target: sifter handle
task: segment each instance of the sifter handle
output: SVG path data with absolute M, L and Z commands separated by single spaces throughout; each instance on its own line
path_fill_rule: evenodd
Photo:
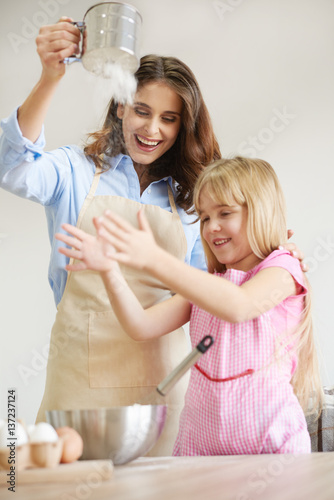
M 82 47 L 80 53 L 80 57 L 75 54 L 69 57 L 65 58 L 64 57 L 63 63 L 66 64 L 70 64 L 74 62 L 81 62 L 81 59 L 84 53 L 84 45 L 85 33 L 86 27 L 85 22 L 81 21 L 76 22 L 76 21 L 70 23 L 77 27 L 80 31 L 82 36 Z

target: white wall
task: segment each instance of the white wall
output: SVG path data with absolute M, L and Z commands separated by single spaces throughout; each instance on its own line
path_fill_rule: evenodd
M 197 76 L 207 103 L 223 153 L 229 155 L 238 152 L 247 155 L 257 155 L 269 161 L 277 171 L 286 194 L 289 216 L 289 226 L 295 230 L 295 240 L 307 256 L 310 267 L 309 278 L 313 286 L 315 300 L 314 317 L 322 354 L 323 384 L 334 384 L 334 339 L 332 322 L 333 298 L 331 283 L 334 276 L 333 182 L 334 82 L 334 2 L 330 0 L 184 0 L 129 0 L 143 15 L 142 55 L 151 52 L 180 57 L 191 67 Z M 55 315 L 53 297 L 47 281 L 49 246 L 43 207 L 0 191 L 0 287 L 1 321 L 0 376 L 0 419 L 7 415 L 7 388 L 16 387 L 18 399 L 18 413 L 29 423 L 33 422 L 42 396 L 49 334 Z M 1 0 L 0 35 L 1 70 L 0 115 L 5 118 L 25 97 L 40 75 L 40 63 L 36 52 L 34 39 L 39 25 L 56 22 L 62 14 L 81 20 L 86 10 L 94 3 L 90 0 Z M 108 98 L 97 93 L 93 78 L 78 64 L 70 67 L 52 106 L 46 124 L 47 148 L 52 148 L 69 143 L 79 143 L 86 133 L 95 129 Z

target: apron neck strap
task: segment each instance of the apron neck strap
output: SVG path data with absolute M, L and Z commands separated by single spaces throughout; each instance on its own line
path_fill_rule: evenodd
M 168 194 L 169 200 L 172 211 L 172 213 L 177 214 L 177 209 L 176 204 L 175 202 L 173 193 L 170 185 L 167 180 L 167 184 Z
M 88 194 L 86 198 L 86 200 L 90 200 L 94 197 L 97 187 L 99 181 L 99 177 L 102 172 L 102 168 L 100 167 L 96 167 L 96 169 L 92 183 Z M 167 183 L 168 196 L 172 212 L 177 214 L 177 209 L 172 189 L 168 181 L 166 181 Z
M 102 175 L 102 168 L 97 166 L 96 169 L 92 183 L 87 197 L 88 197 L 92 198 L 95 194 L 97 187 L 97 186 L 99 182 L 99 177 L 101 173 Z
M 102 169 L 100 167 L 96 167 L 96 169 L 90 189 L 85 199 L 77 221 L 77 227 L 81 227 L 81 222 L 83 218 L 87 208 L 91 202 L 94 196 L 99 182 L 100 174 L 102 173 Z

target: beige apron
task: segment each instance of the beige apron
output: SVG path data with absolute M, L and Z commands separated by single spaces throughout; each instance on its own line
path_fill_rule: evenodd
M 99 273 L 91 271 L 69 272 L 63 296 L 58 308 L 54 326 L 52 330 L 44 396 L 37 417 L 37 421 L 45 421 L 45 411 L 55 409 L 82 409 L 130 405 L 135 403 L 155 388 L 168 373 L 185 357 L 189 350 L 188 343 L 182 328 L 161 338 L 145 342 L 134 342 L 122 329 L 112 310 L 105 288 Z M 168 192 L 172 213 L 153 205 L 146 205 L 118 196 L 94 196 L 101 173 L 97 170 L 89 193 L 86 198 L 79 215 L 77 226 L 90 234 L 95 234 L 92 218 L 101 215 L 107 208 L 121 215 L 136 226 L 139 207 L 143 209 L 159 245 L 183 261 L 186 254 L 187 242 L 181 221 L 177 212 L 171 188 L 168 184 Z M 179 415 L 184 403 L 184 396 L 189 377 L 184 376 L 165 399 L 168 404 L 168 417 L 163 433 L 153 451 L 153 455 L 171 455 L 178 428 Z M 124 276 L 144 308 L 171 297 L 171 292 L 161 283 L 144 272 L 123 267 Z

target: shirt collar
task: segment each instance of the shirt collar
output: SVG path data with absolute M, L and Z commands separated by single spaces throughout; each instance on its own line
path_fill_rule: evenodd
M 110 158 L 110 164 L 112 169 L 114 170 L 122 163 L 127 163 L 131 165 L 133 168 L 133 163 L 131 157 L 127 155 L 121 153 L 113 157 Z M 163 182 L 161 181 L 168 182 L 171 187 L 173 187 L 173 180 L 171 176 L 166 176 L 158 181 L 154 181 L 154 183 Z
M 121 153 L 111 158 L 110 159 L 110 163 L 112 170 L 115 170 L 121 162 L 127 161 L 131 163 L 132 165 L 132 161 L 131 158 L 127 155 Z

